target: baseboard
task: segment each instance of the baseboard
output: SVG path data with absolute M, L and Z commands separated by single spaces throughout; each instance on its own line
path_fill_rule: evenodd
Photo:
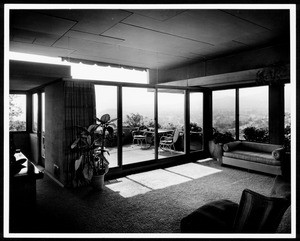
M 58 184 L 59 186 L 64 187 L 64 184 L 63 184 L 59 181 L 52 175 L 47 171 L 45 169 L 45 174 Z

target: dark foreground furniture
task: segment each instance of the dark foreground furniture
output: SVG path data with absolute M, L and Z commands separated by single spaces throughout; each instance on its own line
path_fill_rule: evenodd
M 26 227 L 32 222 L 30 218 L 34 216 L 34 212 L 36 203 L 36 180 L 43 178 L 44 173 L 40 171 L 37 167 L 20 152 L 18 152 L 11 157 L 10 170 L 9 196 L 10 198 L 9 206 L 10 210 L 10 231 L 14 232 L 18 230 L 26 231 Z M 19 229 L 20 226 L 23 229 Z
M 181 232 L 186 233 L 277 233 L 290 233 L 291 231 L 290 189 L 290 184 L 284 181 L 282 177 L 278 176 L 275 180 L 273 187 L 269 196 L 262 195 L 248 189 L 245 189 L 242 194 L 239 204 L 233 202 L 225 199 L 211 202 L 199 208 L 181 220 Z

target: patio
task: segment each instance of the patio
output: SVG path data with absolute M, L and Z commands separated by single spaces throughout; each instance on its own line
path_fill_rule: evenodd
M 135 144 L 126 144 L 128 145 L 123 145 L 122 149 L 123 153 L 123 165 L 136 163 L 155 159 L 155 150 L 154 146 L 151 146 L 150 148 L 142 146 Z M 108 159 L 110 163 L 110 167 L 116 167 L 118 166 L 117 155 L 117 148 L 115 147 L 111 147 L 113 148 L 109 148 L 110 155 Z M 158 159 L 184 154 L 184 152 L 176 151 L 164 151 L 159 149 L 158 152 Z

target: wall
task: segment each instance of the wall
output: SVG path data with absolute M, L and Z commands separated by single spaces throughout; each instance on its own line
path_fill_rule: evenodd
M 64 152 L 64 112 L 64 99 L 63 82 L 61 81 L 48 86 L 45 89 L 45 146 L 45 171 L 60 182 L 60 183 L 64 183 L 63 168 Z M 59 169 L 54 169 L 56 165 Z M 52 131 L 46 131 L 50 129 Z
M 31 152 L 29 142 L 29 137 L 27 132 L 10 132 L 10 133 L 12 136 L 13 141 L 15 145 L 16 149 L 20 149 L 23 154 L 27 157 L 31 159 Z
M 288 63 L 290 58 L 289 53 L 289 45 L 278 45 L 255 50 L 248 51 L 205 61 L 200 62 L 172 69 L 164 70 L 149 70 L 149 84 L 163 83 L 171 81 L 183 80 L 207 76 L 217 75 L 221 74 L 253 69 L 264 67 L 270 65 L 274 63 L 283 62 Z

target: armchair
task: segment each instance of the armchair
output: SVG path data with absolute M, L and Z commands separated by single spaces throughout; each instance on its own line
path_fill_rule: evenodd
M 132 144 L 136 143 L 135 142 L 135 140 L 138 145 L 142 145 L 143 142 L 147 143 L 147 135 L 146 131 L 149 129 L 145 126 L 142 126 L 137 129 L 139 130 L 133 131 L 132 130 L 133 142 Z
M 179 130 L 177 129 L 175 129 L 172 135 L 169 135 L 163 136 L 160 138 L 159 147 L 160 148 L 163 150 L 166 150 L 171 151 L 172 149 L 175 150 L 175 145 L 174 145 L 178 139 L 179 135 Z

